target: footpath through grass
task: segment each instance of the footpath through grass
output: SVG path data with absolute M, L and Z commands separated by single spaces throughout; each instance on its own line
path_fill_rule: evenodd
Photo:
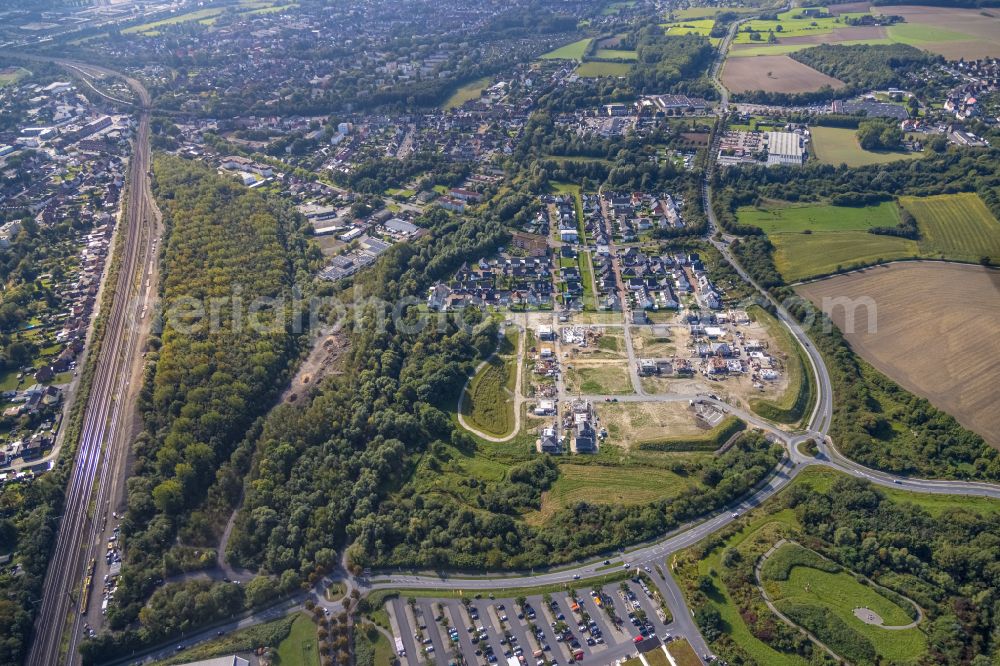
M 762 582 L 777 607 L 794 621 L 811 631 L 834 651 L 852 661 L 867 661 L 877 654 L 893 663 L 914 663 L 927 652 L 927 636 L 918 628 L 893 630 L 867 623 L 855 616 L 855 609 L 866 609 L 880 616 L 885 627 L 902 627 L 914 621 L 907 610 L 860 581 L 855 575 L 796 544 L 785 544 L 771 556 L 779 561 L 769 559 L 762 572 Z

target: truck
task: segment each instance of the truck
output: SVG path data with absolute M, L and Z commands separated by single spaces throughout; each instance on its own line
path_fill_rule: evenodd
M 394 637 L 396 652 L 398 656 L 402 657 L 406 657 L 406 652 L 402 641 L 400 637 Z

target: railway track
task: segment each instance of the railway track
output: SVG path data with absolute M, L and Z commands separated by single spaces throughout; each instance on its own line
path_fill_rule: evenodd
M 127 399 L 142 332 L 140 324 L 150 297 L 150 282 L 145 279 L 145 268 L 153 262 L 157 222 L 155 217 L 148 175 L 150 163 L 148 97 L 144 88 L 133 80 L 128 80 L 143 102 L 132 156 L 129 166 L 127 207 L 119 234 L 126 234 L 120 248 L 120 267 L 101 345 L 95 363 L 95 372 L 86 407 L 73 469 L 67 489 L 62 518 L 43 589 L 42 602 L 27 663 L 31 666 L 79 663 L 77 648 L 81 635 L 82 615 L 88 611 L 78 605 L 85 595 L 75 587 L 83 581 L 85 563 L 103 555 L 100 548 L 112 497 L 124 481 L 123 469 L 127 447 L 122 427 L 129 422 L 133 405 Z M 98 597 L 96 593 L 88 596 L 91 606 Z M 65 641 L 67 624 L 70 628 L 69 640 Z

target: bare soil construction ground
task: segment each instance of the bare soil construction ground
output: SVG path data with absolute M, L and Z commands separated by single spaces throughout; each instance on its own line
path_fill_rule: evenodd
M 978 266 L 930 262 L 906 262 L 868 269 L 807 284 L 797 288 L 798 293 L 823 307 L 823 298 L 874 299 L 876 317 L 874 331 L 869 333 L 865 308 L 857 308 L 853 330 L 845 325 L 847 313 L 844 307 L 835 307 L 830 314 L 852 346 L 865 360 L 907 389 L 930 400 L 934 405 L 952 415 L 964 426 L 980 434 L 993 446 L 1000 447 L 1000 393 L 996 389 L 1000 375 L 1000 271 Z
M 317 337 L 307 358 L 303 361 L 289 385 L 283 393 L 281 398 L 281 402 L 293 402 L 304 395 L 324 377 L 334 371 L 338 360 L 347 348 L 347 337 L 345 333 L 341 332 L 330 335 L 324 335 Z
M 792 93 L 816 91 L 826 85 L 836 88 L 844 87 L 844 83 L 794 60 L 786 55 L 767 55 L 751 57 L 727 59 L 722 74 L 722 82 L 734 93 L 757 90 L 772 92 Z
M 626 403 L 600 403 L 595 406 L 603 427 L 608 430 L 608 441 L 627 449 L 640 442 L 661 439 L 667 437 L 676 437 L 701 434 L 711 429 L 713 425 L 699 418 L 687 402 L 630 402 Z

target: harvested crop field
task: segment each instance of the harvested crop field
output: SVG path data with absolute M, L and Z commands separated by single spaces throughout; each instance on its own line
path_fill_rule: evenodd
M 880 26 L 858 26 L 854 27 L 835 28 L 830 33 L 805 35 L 779 38 L 779 44 L 789 45 L 794 44 L 805 45 L 828 44 L 875 40 L 887 40 L 886 30 Z
M 964 58 L 969 59 L 1000 56 L 1000 8 L 969 9 L 903 5 L 879 7 L 885 14 L 902 15 L 906 22 L 891 27 L 888 32 L 892 39 L 937 53 L 951 59 Z
M 771 92 L 792 93 L 816 91 L 825 86 L 839 88 L 845 86 L 842 82 L 794 60 L 786 55 L 770 55 L 747 58 L 733 58 L 726 61 L 722 75 L 723 83 L 733 92 L 743 92 L 757 90 Z
M 874 299 L 877 324 L 869 334 L 864 308 L 857 308 L 854 326 L 843 332 L 854 349 L 868 362 L 907 389 L 930 400 L 934 405 L 952 415 L 964 426 L 983 436 L 990 445 L 1000 448 L 1000 394 L 995 390 L 1000 378 L 1000 309 L 1000 272 L 979 266 L 930 262 L 905 262 L 826 279 L 797 287 L 796 292 L 823 307 L 824 298 Z M 846 309 L 837 306 L 830 314 L 837 325 L 845 329 Z

